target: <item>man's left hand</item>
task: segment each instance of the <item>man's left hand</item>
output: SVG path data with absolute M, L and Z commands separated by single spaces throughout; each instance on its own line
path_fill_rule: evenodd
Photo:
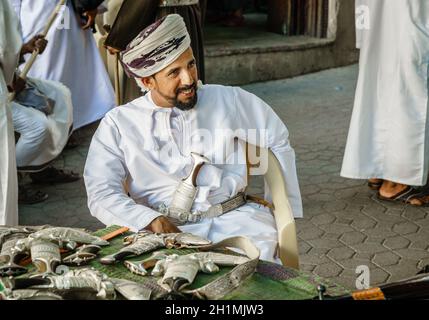
M 92 10 L 90 10 L 83 13 L 83 16 L 87 18 L 87 20 L 86 24 L 82 25 L 82 27 L 85 31 L 86 30 L 90 28 L 95 24 L 95 20 L 98 13 L 98 10 L 96 9 Z

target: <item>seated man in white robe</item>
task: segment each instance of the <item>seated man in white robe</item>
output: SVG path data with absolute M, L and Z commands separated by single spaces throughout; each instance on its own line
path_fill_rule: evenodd
M 231 236 L 248 236 L 261 251 L 261 259 L 279 262 L 276 256 L 277 234 L 274 218 L 268 209 L 254 203 L 243 203 L 240 196 L 247 186 L 247 171 L 245 149 L 245 141 L 272 150 L 279 160 L 284 171 L 289 199 L 295 217 L 302 217 L 302 204 L 296 172 L 294 151 L 289 143 L 287 128 L 270 107 L 257 97 L 239 88 L 199 84 L 196 65 L 185 24 L 179 15 L 169 15 L 150 26 L 131 42 L 121 56 L 121 61 L 128 73 L 135 78 L 139 85 L 150 90 L 146 95 L 109 112 L 102 121 L 91 143 L 84 174 L 91 214 L 107 225 L 119 225 L 128 227 L 134 231 L 145 229 L 155 232 L 191 232 L 216 242 Z M 190 197 L 189 213 L 176 215 L 175 207 L 180 196 L 189 196 L 182 180 L 193 174 L 189 179 L 196 188 L 196 194 Z M 203 156 L 209 161 L 200 167 L 195 161 L 199 161 L 195 153 Z M 229 210 L 217 210 L 215 205 L 228 201 Z M 196 176 L 195 167 L 201 168 Z M 178 194 L 178 189 L 185 193 Z
M 16 75 L 11 89 L 15 92 L 14 101 L 11 102 L 12 117 L 14 129 L 20 136 L 16 144 L 16 164 L 19 172 L 29 172 L 32 181 L 39 184 L 75 182 L 81 178 L 77 173 L 59 170 L 49 165 L 63 150 L 71 133 L 73 120 L 72 115 L 73 111 L 70 92 L 63 84 L 56 82 L 29 78 L 25 80 Z M 19 204 L 33 204 L 46 200 L 48 195 L 33 188 L 19 185 Z M 41 55 L 45 49 L 48 42 L 44 39 L 37 36 L 21 48 L 21 57 L 26 54 L 38 49 Z

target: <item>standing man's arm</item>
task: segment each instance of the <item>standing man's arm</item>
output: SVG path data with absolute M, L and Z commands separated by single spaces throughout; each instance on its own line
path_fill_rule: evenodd
M 127 193 L 124 188 L 128 173 L 123 152 L 120 147 L 121 139 L 118 128 L 112 119 L 107 116 L 101 123 L 93 138 L 89 151 L 84 172 L 84 176 L 85 184 L 88 196 L 88 204 L 91 214 L 107 226 L 116 225 L 127 227 L 134 231 L 145 229 L 155 232 L 180 232 L 180 230 L 167 219 L 158 212 L 146 206 L 136 203 Z
M 235 88 L 235 100 L 234 107 L 236 112 L 235 119 L 235 129 L 244 129 L 244 133 L 248 133 L 251 129 L 264 133 L 266 138 L 264 140 L 256 139 L 250 135 L 239 136 L 239 138 L 247 141 L 251 144 L 270 149 L 275 154 L 281 165 L 285 178 L 288 196 L 295 217 L 302 217 L 302 203 L 296 169 L 294 149 L 290 145 L 288 129 L 283 122 L 270 106 L 256 96 L 239 88 Z
M 121 51 L 125 50 L 128 44 L 142 31 L 148 26 L 155 21 L 159 4 L 159 0 L 124 0 L 124 1 L 112 26 L 108 36 L 105 42 L 105 46 Z
M 93 28 L 95 24 L 95 20 L 98 13 L 98 7 L 105 1 L 103 0 L 72 0 L 73 5 L 78 14 L 80 14 L 86 21 L 82 24 L 82 28 L 85 30 L 90 28 L 92 27 Z

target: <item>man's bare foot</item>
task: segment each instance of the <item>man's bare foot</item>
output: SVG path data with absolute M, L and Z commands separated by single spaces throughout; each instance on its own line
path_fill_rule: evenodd
M 385 180 L 382 185 L 379 191 L 379 193 L 382 197 L 389 198 L 393 197 L 398 194 L 407 189 L 409 187 L 406 185 L 397 183 L 386 180 Z
M 422 206 L 429 203 L 429 194 L 426 192 L 421 192 L 415 189 L 410 186 L 389 181 L 385 180 L 382 185 L 378 193 L 378 197 L 383 200 L 396 201 L 406 203 L 417 206 Z

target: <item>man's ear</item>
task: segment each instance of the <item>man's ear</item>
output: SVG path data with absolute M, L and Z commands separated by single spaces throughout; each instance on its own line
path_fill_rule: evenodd
M 153 77 L 144 77 L 146 78 L 141 78 L 140 80 L 144 86 L 150 90 L 154 89 L 154 81 Z

